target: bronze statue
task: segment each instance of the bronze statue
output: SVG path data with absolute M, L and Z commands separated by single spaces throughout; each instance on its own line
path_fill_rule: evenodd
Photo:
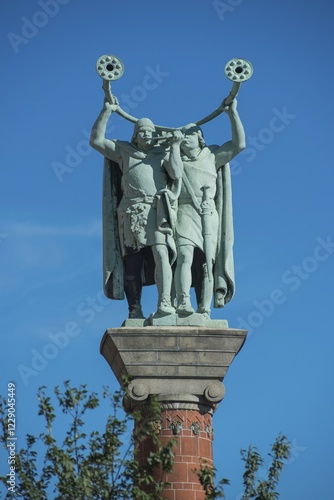
M 104 106 L 92 129 L 91 145 L 104 156 L 103 229 L 104 255 L 104 288 L 106 296 L 112 299 L 123 299 L 125 295 L 129 304 L 129 319 L 144 319 L 141 304 L 142 285 L 156 284 L 158 291 L 158 304 L 154 317 L 177 316 L 185 317 L 195 313 L 190 300 L 190 288 L 194 285 L 197 301 L 197 313 L 209 318 L 213 293 L 215 307 L 223 307 L 232 297 L 234 292 L 233 245 L 233 231 L 230 174 L 228 162 L 245 147 L 245 135 L 237 110 L 236 96 L 241 82 L 246 80 L 252 75 L 252 67 L 247 61 L 240 59 L 231 60 L 225 67 L 226 74 L 234 83 L 229 95 L 215 111 L 203 119 L 183 127 L 172 128 L 157 125 L 147 118 L 138 119 L 124 112 L 111 92 L 110 81 L 118 79 L 123 73 L 123 63 L 114 55 L 101 56 L 97 63 L 97 71 L 103 79 L 105 98 Z M 223 112 L 228 115 L 231 125 L 232 138 L 221 146 L 206 146 L 200 126 Z M 131 142 L 107 139 L 105 135 L 108 121 L 114 111 L 135 124 Z

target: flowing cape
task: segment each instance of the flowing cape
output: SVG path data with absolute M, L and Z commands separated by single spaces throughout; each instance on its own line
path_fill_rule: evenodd
M 214 307 L 223 307 L 217 303 L 216 292 L 223 290 L 225 295 L 225 304 L 233 298 L 235 287 L 233 249 L 234 237 L 232 211 L 232 199 L 231 178 L 230 167 L 228 163 L 217 170 L 217 187 L 215 203 L 219 217 L 218 236 L 218 243 L 214 269 Z
M 117 208 L 121 198 L 120 184 L 121 180 L 121 173 L 118 164 L 106 158 L 104 159 L 103 182 L 103 196 L 102 200 L 103 226 L 103 275 L 104 293 L 109 299 L 124 300 L 124 274 L 123 261 L 121 253 L 118 231 Z

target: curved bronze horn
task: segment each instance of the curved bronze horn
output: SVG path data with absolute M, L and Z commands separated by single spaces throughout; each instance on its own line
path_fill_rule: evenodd
M 107 100 L 111 103 L 113 102 L 111 90 L 110 86 L 110 82 L 119 79 L 123 75 L 124 69 L 124 65 L 122 61 L 117 57 L 110 54 L 101 56 L 96 63 L 96 70 L 99 75 L 103 80 L 103 89 L 105 93 Z
M 229 80 L 233 82 L 232 88 L 229 94 L 223 101 L 221 105 L 212 113 L 203 119 L 196 122 L 197 125 L 201 125 L 210 121 L 220 115 L 224 111 L 224 107 L 230 105 L 238 93 L 241 83 L 247 80 L 251 77 L 253 73 L 253 69 L 251 63 L 244 59 L 238 58 L 234 58 L 227 63 L 225 67 L 225 74 Z
M 218 108 L 208 116 L 198 121 L 194 122 L 198 125 L 204 124 L 218 116 L 224 111 L 224 107 L 229 105 L 237 95 L 241 83 L 246 81 L 253 75 L 253 69 L 250 62 L 241 58 L 237 58 L 229 60 L 225 67 L 225 73 L 228 79 L 232 81 L 233 85 L 229 94 Z M 112 94 L 110 85 L 111 81 L 117 80 L 123 75 L 124 69 L 124 65 L 120 59 L 113 55 L 108 54 L 100 57 L 96 64 L 96 69 L 99 75 L 103 80 L 103 87 L 106 98 L 112 104 L 118 103 L 117 98 Z M 137 122 L 138 118 L 132 116 L 127 113 L 119 106 L 116 112 L 124 118 L 133 123 Z M 168 127 L 155 125 L 156 129 L 162 131 L 172 131 L 184 127 Z M 164 140 L 169 138 L 165 136 L 156 140 Z
M 96 70 L 99 75 L 103 80 L 103 89 L 105 93 L 106 98 L 109 102 L 113 104 L 118 103 L 117 98 L 112 94 L 110 85 L 112 81 L 119 79 L 123 75 L 124 69 L 124 65 L 122 61 L 117 57 L 111 54 L 107 54 L 100 57 L 96 64 Z M 130 115 L 121 109 L 120 105 L 117 111 L 117 113 L 124 118 L 134 123 L 138 120 L 138 119 Z
M 240 59 L 233 59 L 228 62 L 225 67 L 225 75 L 234 83 L 229 95 L 224 101 L 225 105 L 229 105 L 233 100 L 236 96 L 239 90 L 241 83 L 247 80 L 251 77 L 253 73 L 253 69 L 251 63 L 244 59 L 238 58 Z

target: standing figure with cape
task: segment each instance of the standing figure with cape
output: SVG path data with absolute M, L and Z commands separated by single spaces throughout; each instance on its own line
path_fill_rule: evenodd
M 237 103 L 235 98 L 224 110 L 230 119 L 232 138 L 221 146 L 215 145 L 206 147 L 202 131 L 196 124 L 190 124 L 182 129 L 184 138 L 180 145 L 183 167 L 183 176 L 180 197 L 179 195 L 176 228 L 177 264 L 175 274 L 175 281 L 178 315 L 185 316 L 195 313 L 190 298 L 190 288 L 194 285 L 197 302 L 197 312 L 210 319 L 211 303 L 214 294 L 214 307 L 222 307 L 234 296 L 233 233 L 231 184 L 229 162 L 245 148 L 245 133 L 237 109 Z
M 129 308 L 129 318 L 134 319 L 144 318 L 141 305 L 142 286 L 156 283 L 158 290 L 158 303 L 156 312 L 161 316 L 176 313 L 171 301 L 172 273 L 172 266 L 176 258 L 176 252 L 174 235 L 175 207 L 179 191 L 182 172 L 182 162 L 180 156 L 180 143 L 183 137 L 181 131 L 174 131 L 169 140 L 169 147 L 157 144 L 154 140 L 156 133 L 154 123 L 149 118 L 142 118 L 135 123 L 134 132 L 131 142 L 107 139 L 105 136 L 107 123 L 111 114 L 119 109 L 116 97 L 112 103 L 105 101 L 104 106 L 92 129 L 90 144 L 105 157 L 104 173 L 103 214 L 104 274 L 104 291 L 108 298 L 121 300 L 126 296 Z

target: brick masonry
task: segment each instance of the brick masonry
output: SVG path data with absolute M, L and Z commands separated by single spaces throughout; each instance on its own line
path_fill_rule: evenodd
M 198 410 L 180 409 L 175 410 L 171 409 L 164 409 L 162 412 L 161 427 L 159 434 L 162 443 L 167 444 L 172 438 L 176 439 L 177 443 L 173 449 L 175 456 L 173 471 L 167 474 L 161 474 L 160 470 L 155 470 L 155 476 L 158 482 L 159 479 L 171 483 L 164 490 L 162 495 L 165 500 L 205 500 L 205 496 L 204 491 L 197 474 L 203 460 L 208 465 L 213 465 L 212 448 L 213 435 L 212 420 L 211 412 L 204 413 Z M 151 451 L 155 451 L 152 440 L 149 438 L 138 445 L 137 457 L 141 465 L 144 465 L 147 457 Z

